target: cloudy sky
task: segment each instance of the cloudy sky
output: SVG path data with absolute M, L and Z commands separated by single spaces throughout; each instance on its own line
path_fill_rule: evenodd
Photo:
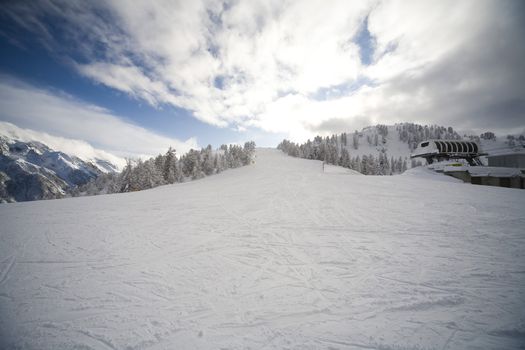
M 355 130 L 371 124 L 405 122 L 442 125 L 476 133 L 491 130 L 501 134 L 525 133 L 525 2 L 520 0 L 388 1 L 308 0 L 184 1 L 69 1 L 40 0 L 3 3 L 0 12 L 0 119 L 22 127 L 88 142 L 99 148 L 119 154 L 156 154 L 173 145 L 182 152 L 192 147 L 255 140 L 258 145 L 274 146 L 284 137 L 303 142 L 314 135 Z

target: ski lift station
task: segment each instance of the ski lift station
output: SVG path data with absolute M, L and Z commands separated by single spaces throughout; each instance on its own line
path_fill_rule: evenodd
M 421 157 L 426 159 L 427 163 L 431 164 L 435 161 L 440 161 L 454 159 L 465 159 L 471 165 L 483 165 L 479 159 L 479 156 L 486 155 L 480 152 L 480 148 L 476 142 L 451 140 L 428 140 L 420 143 L 414 152 L 412 153 L 411 158 Z
M 428 140 L 420 143 L 414 152 L 412 153 L 411 158 L 421 157 L 426 159 L 430 169 L 443 173 L 473 184 L 525 189 L 525 153 L 523 152 L 508 154 L 488 155 L 482 151 L 476 142 L 451 140 Z M 451 163 L 443 163 L 444 161 L 457 160 L 461 159 L 466 160 L 470 166 L 459 162 Z M 487 155 L 489 166 L 484 166 L 479 157 Z

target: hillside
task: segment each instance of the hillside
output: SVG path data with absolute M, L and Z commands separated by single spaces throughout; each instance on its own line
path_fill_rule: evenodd
M 490 154 L 525 146 L 525 138 L 521 135 L 512 135 L 510 141 L 507 135 L 491 135 L 491 139 L 480 138 L 480 135 L 472 135 L 457 131 L 451 127 L 433 126 L 429 126 L 410 123 L 401 123 L 394 125 L 379 125 L 366 127 L 359 132 L 350 133 L 346 134 L 347 141 L 345 147 L 352 156 L 361 156 L 369 154 L 377 155 L 380 152 L 385 152 L 388 157 L 410 159 L 410 155 L 420 142 L 430 139 L 446 139 L 471 140 L 478 143 L 483 151 Z M 356 145 L 352 142 L 356 134 Z
M 467 185 L 441 175 L 410 171 L 401 176 L 361 176 L 329 169 L 323 173 L 322 162 L 289 157 L 276 150 L 259 149 L 255 164 L 195 181 L 138 192 L 25 203 L 0 204 L 0 329 L 3 348 L 46 349 L 359 349 L 476 349 L 519 348 L 524 338 L 525 242 L 523 238 L 525 196 L 521 190 Z
M 284 139 L 278 147 L 290 155 L 303 158 L 322 160 L 330 164 L 337 164 L 370 175 L 389 175 L 402 173 L 408 169 L 427 163 L 422 159 L 410 159 L 410 155 L 420 142 L 429 139 L 462 140 L 472 140 L 479 144 L 483 152 L 488 154 L 503 153 L 519 148 L 525 147 L 525 139 L 524 135 L 508 136 L 497 136 L 490 132 L 479 135 L 468 135 L 464 133 L 459 133 L 451 127 L 421 125 L 410 123 L 401 123 L 393 125 L 378 125 L 366 127 L 361 130 L 348 133 L 336 134 L 324 137 L 318 136 L 301 144 L 297 144 Z M 481 161 L 487 163 L 486 157 L 482 157 Z

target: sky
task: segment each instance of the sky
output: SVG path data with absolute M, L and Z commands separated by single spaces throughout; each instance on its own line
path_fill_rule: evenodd
M 232 1 L 126 1 L 120 0 L 92 1 L 40 0 L 4 2 L 0 8 L 0 121 L 47 134 L 81 141 L 120 156 L 144 156 L 162 153 L 171 145 L 182 153 L 192 148 L 253 140 L 260 146 L 275 146 L 284 138 L 300 142 L 318 135 L 352 131 L 369 125 L 408 122 L 443 125 L 478 134 L 489 130 L 503 135 L 525 133 L 525 2 L 519 0 L 427 1 L 268 0 Z

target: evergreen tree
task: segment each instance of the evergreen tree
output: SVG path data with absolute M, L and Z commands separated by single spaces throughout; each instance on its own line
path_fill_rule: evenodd
M 398 158 L 397 165 L 397 169 L 396 167 L 397 173 L 402 173 L 403 171 L 403 160 L 401 156 Z
M 222 169 L 220 167 L 219 155 L 217 154 L 215 154 L 213 158 L 213 167 L 215 171 L 215 173 L 218 173 L 222 171 Z
M 126 159 L 126 165 L 123 170 L 118 179 L 118 192 L 128 192 L 132 190 L 133 179 L 132 178 L 132 172 L 133 168 L 131 159 L 127 158 Z
M 164 157 L 163 169 L 163 173 L 162 173 L 164 181 L 169 184 L 172 184 L 176 182 L 179 176 L 178 177 L 176 162 L 177 162 L 176 153 L 174 149 L 171 146 Z
M 363 155 L 361 162 L 361 173 L 365 175 L 366 175 L 370 174 L 369 167 L 368 157 L 367 155 Z
M 358 150 L 359 146 L 359 137 L 358 132 L 356 129 L 353 135 L 353 148 L 356 150 Z
M 202 170 L 206 176 L 212 175 L 213 174 L 215 169 L 214 162 L 214 158 L 212 152 L 212 148 L 209 144 L 206 148 L 201 151 L 202 166 Z
M 358 155 L 355 159 L 354 163 L 355 167 L 353 169 L 364 174 L 362 167 L 362 162 L 359 156 Z
M 246 142 L 244 145 L 243 152 L 244 150 L 243 160 L 243 164 L 246 165 L 247 165 L 253 162 L 253 158 L 255 155 L 255 142 L 251 141 L 250 142 Z
M 346 168 L 351 168 L 350 156 L 348 150 L 345 148 L 344 147 L 341 153 L 341 161 L 340 165 Z
M 161 175 L 163 174 L 164 166 L 164 161 L 165 161 L 164 157 L 160 154 L 154 159 L 155 166 Z

